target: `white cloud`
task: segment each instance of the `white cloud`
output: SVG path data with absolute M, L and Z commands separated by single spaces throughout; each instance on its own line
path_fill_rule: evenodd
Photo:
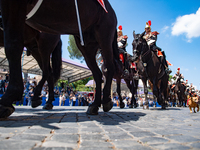
M 197 14 L 192 14 L 181 16 L 180 16 L 177 18 L 175 23 L 173 23 L 173 25 L 171 34 L 177 36 L 181 35 L 182 34 L 186 34 L 186 39 L 187 37 L 188 42 L 191 42 L 191 39 L 196 37 L 200 37 L 200 6 L 199 8 L 196 13 Z
M 161 30 L 162 33 L 166 32 L 169 27 L 170 26 L 164 26 Z

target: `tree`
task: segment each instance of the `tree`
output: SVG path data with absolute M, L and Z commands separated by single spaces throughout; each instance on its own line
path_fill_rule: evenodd
M 68 42 L 69 46 L 67 48 L 70 55 L 68 56 L 72 59 L 76 59 L 81 60 L 82 63 L 84 60 L 84 58 L 82 54 L 78 48 L 75 42 L 74 36 L 73 35 L 69 35 L 69 41 Z
M 169 80 L 168 78 L 169 82 L 173 77 L 172 75 L 169 75 Z

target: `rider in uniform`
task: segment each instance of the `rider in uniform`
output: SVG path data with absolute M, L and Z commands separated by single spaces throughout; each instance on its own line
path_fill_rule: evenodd
M 175 84 L 179 78 L 184 79 L 184 77 L 180 72 L 180 68 L 177 68 L 177 73 L 175 73 L 173 77 L 174 81 Z
M 127 35 L 123 36 L 122 30 L 122 26 L 120 25 L 118 28 L 117 32 L 118 36 L 117 41 L 119 51 L 119 55 L 120 59 L 121 60 L 123 65 L 124 65 L 124 76 L 128 76 L 129 74 L 128 67 L 128 63 L 126 61 L 127 54 L 126 49 L 128 36 Z
M 157 31 L 151 32 L 151 21 L 147 21 L 149 22 L 146 22 L 145 31 L 145 35 L 143 37 L 147 42 L 148 46 L 149 44 L 150 49 L 154 51 L 155 52 L 157 52 L 157 55 L 160 61 L 164 66 L 167 74 L 170 74 L 172 71 L 168 68 L 168 64 L 166 60 L 166 57 L 164 51 L 161 51 L 161 47 L 160 49 L 157 45 L 156 47 L 157 36 L 159 33 Z

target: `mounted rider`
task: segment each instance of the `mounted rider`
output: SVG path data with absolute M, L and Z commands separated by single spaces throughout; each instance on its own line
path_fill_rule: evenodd
M 183 74 L 180 73 L 180 68 L 177 68 L 177 72 L 176 72 L 173 77 L 175 84 L 179 78 L 183 80 L 181 80 L 183 83 L 184 78 Z
M 157 46 L 156 47 L 157 36 L 159 33 L 157 31 L 151 32 L 151 22 L 150 19 L 147 23 L 146 21 L 145 31 L 145 35 L 143 37 L 147 42 L 147 43 L 152 51 L 157 52 L 157 55 L 160 61 L 163 65 L 165 68 L 166 73 L 169 74 L 172 72 L 168 67 L 168 62 L 167 64 L 166 57 L 164 51 L 161 51 L 161 48 Z
M 121 60 L 124 67 L 124 76 L 130 75 L 129 74 L 128 67 L 128 63 L 126 62 L 127 54 L 126 49 L 128 36 L 127 35 L 123 36 L 122 30 L 122 26 L 120 25 L 118 28 L 117 32 L 118 36 L 117 41 L 119 53 L 120 60 Z

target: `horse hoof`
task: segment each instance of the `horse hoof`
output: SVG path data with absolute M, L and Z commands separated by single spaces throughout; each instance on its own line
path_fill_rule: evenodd
M 98 115 L 98 110 L 99 110 L 98 106 L 89 106 L 86 113 L 89 115 Z
M 149 106 L 147 105 L 143 105 L 143 109 L 145 110 L 149 109 Z
M 129 105 L 129 108 L 133 108 L 133 105 Z
M 162 109 L 166 109 L 166 107 L 164 106 L 162 106 Z
M 0 105 L 0 118 L 6 118 L 10 116 L 15 110 L 15 109 L 12 105 L 9 107 L 5 107 L 7 106 Z
M 43 106 L 43 109 L 48 110 L 52 110 L 53 108 L 53 104 L 47 103 Z
M 136 105 L 138 104 L 134 105 L 134 109 L 135 108 L 139 107 Z
M 40 100 L 36 100 L 38 101 L 31 101 L 31 104 L 32 108 L 35 108 L 41 105 L 42 103 L 42 101 Z
M 125 106 L 124 102 L 120 103 L 120 108 L 124 108 Z
M 113 102 L 111 100 L 110 102 L 103 104 L 103 111 L 106 112 L 107 112 L 112 109 L 113 106 Z

